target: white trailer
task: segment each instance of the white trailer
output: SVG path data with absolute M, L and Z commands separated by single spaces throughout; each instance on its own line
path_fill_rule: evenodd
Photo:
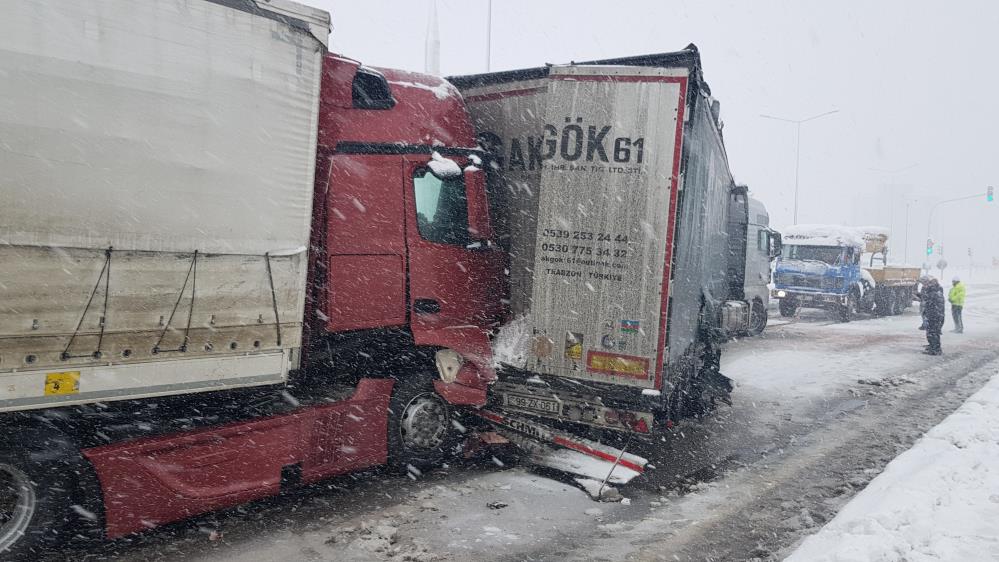
M 729 290 L 726 274 L 729 240 L 726 230 L 728 197 L 733 184 L 716 115 L 716 105 L 702 78 L 697 51 L 693 46 L 681 52 L 452 78 L 465 97 L 484 147 L 491 154 L 490 191 L 500 240 L 511 252 L 510 304 L 525 334 L 520 353 L 500 353 L 507 361 L 493 395 L 495 406 L 556 419 L 647 433 L 700 409 L 717 397 L 727 399 L 730 383 L 717 371 L 718 344 L 724 331 L 722 312 Z
M 329 14 L 284 0 L 266 2 L 117 0 L 79 2 L 37 0 L 6 5 L 0 24 L 0 256 L 0 411 L 205 391 L 282 382 L 296 363 L 301 346 L 321 70 L 329 31 Z

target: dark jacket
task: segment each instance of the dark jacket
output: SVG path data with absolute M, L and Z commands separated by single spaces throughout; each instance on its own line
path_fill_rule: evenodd
M 942 327 L 944 323 L 945 313 L 945 302 L 942 288 L 939 284 L 925 287 L 923 292 L 924 314 L 927 324 L 931 327 L 938 329 Z

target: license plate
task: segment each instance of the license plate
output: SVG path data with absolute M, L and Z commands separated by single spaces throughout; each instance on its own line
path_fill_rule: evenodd
M 561 414 L 560 403 L 556 400 L 508 393 L 504 395 L 504 405 L 511 407 L 540 413 L 557 415 Z

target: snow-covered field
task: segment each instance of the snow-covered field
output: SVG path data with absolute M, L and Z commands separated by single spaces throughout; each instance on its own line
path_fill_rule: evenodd
M 848 561 L 928 561 L 999 560 L 999 377 L 995 376 L 999 369 L 993 364 L 986 368 L 992 380 L 940 424 L 931 430 L 912 448 L 899 456 L 876 478 L 815 535 L 807 539 L 787 560 L 791 562 Z

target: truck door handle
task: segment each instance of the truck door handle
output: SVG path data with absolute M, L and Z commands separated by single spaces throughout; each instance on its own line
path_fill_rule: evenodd
M 427 299 L 415 299 L 413 303 L 413 309 L 416 314 L 434 314 L 439 313 L 441 309 L 440 304 L 436 299 Z

